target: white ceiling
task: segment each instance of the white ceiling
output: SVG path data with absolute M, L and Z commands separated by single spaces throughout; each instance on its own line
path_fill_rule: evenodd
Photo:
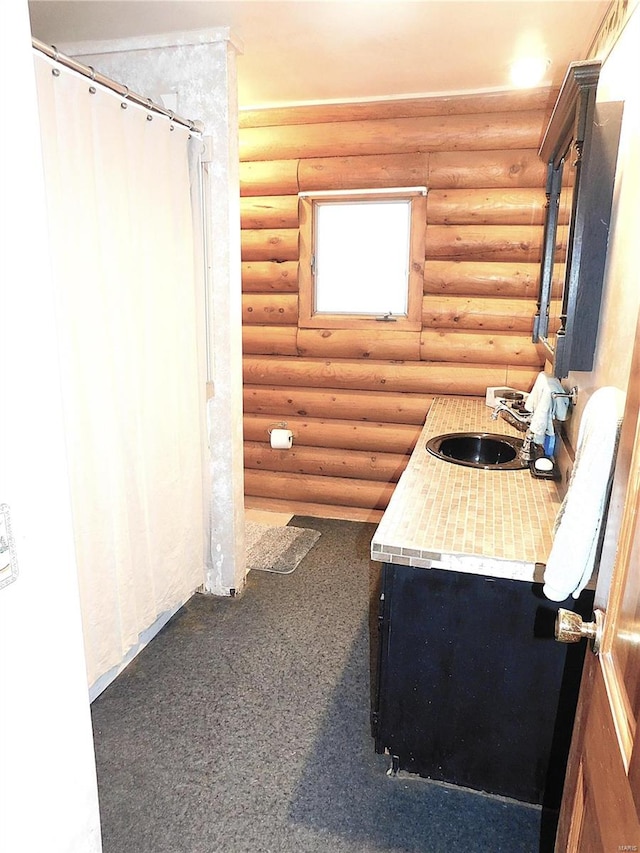
M 155 34 L 229 25 L 245 47 L 238 61 L 239 98 L 242 107 L 275 104 L 498 90 L 510 88 L 509 67 L 513 59 L 522 54 L 540 53 L 551 61 L 544 84 L 560 85 L 569 62 L 585 58 L 610 0 L 386 0 L 236 0 L 232 2 L 177 0 L 33 0 L 29 3 L 34 37 L 51 44 Z

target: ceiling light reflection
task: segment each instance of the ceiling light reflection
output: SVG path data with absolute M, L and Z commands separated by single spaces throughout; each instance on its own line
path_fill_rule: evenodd
M 513 62 L 510 71 L 511 81 L 517 88 L 526 88 L 535 86 L 541 83 L 551 63 L 549 59 L 541 57 L 523 57 Z

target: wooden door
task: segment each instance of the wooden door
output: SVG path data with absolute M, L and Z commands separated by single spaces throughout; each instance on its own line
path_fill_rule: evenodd
M 610 509 L 601 562 L 595 606 L 604 611 L 604 628 L 599 655 L 587 653 L 583 675 L 556 842 L 556 853 L 618 853 L 622 851 L 640 851 L 640 423 L 638 412 L 640 399 L 640 325 L 639 321 L 633 357 Z

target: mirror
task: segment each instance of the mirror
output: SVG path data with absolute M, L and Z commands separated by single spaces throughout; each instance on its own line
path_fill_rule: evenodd
M 540 155 L 547 164 L 547 199 L 537 315 L 534 322 L 533 339 L 543 345 L 554 366 L 554 375 L 564 379 L 570 370 L 592 370 L 596 342 L 618 145 L 622 113 L 622 103 L 596 103 L 596 90 L 600 67 L 600 61 L 572 63 L 565 78 L 540 150 Z
M 566 324 L 566 305 L 564 284 L 569 252 L 570 235 L 569 235 L 577 170 L 579 161 L 573 139 L 562 157 L 559 167 L 560 172 L 559 181 L 560 185 L 555 244 L 549 299 L 546 310 L 544 338 L 549 349 L 555 351 L 559 335 L 565 334 Z

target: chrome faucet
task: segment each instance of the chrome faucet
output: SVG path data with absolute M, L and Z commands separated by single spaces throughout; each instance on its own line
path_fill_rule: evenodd
M 519 455 L 522 460 L 526 462 L 530 462 L 536 457 L 532 447 L 534 435 L 530 429 L 527 429 Z
M 524 462 L 530 462 L 535 456 L 532 446 L 534 435 L 530 428 L 530 421 L 533 413 L 520 413 L 514 410 L 503 401 L 500 401 L 493 410 L 491 417 L 494 421 L 500 416 L 519 431 L 525 433 L 519 455 Z
M 531 413 L 520 413 L 514 410 L 503 401 L 500 401 L 493 410 L 491 417 L 494 421 L 500 416 L 519 431 L 524 433 L 528 430 L 530 421 L 532 416 Z

